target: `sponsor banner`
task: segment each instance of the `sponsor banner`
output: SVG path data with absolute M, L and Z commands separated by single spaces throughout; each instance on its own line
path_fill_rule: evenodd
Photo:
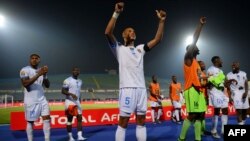
M 82 122 L 83 126 L 89 126 L 108 125 L 116 124 L 118 123 L 119 115 L 119 109 L 117 108 L 112 108 L 110 109 L 95 109 L 83 110 L 83 116 Z M 25 116 L 24 112 L 12 112 L 11 115 L 10 124 L 11 130 L 24 130 L 26 129 L 26 125 Z M 67 119 L 64 111 L 51 111 L 51 128 L 64 128 L 66 127 Z M 166 106 L 164 107 L 163 108 L 163 115 L 161 116 L 161 120 L 170 120 L 172 115 L 173 107 L 171 106 Z M 34 128 L 37 129 L 42 129 L 42 118 L 39 118 L 36 122 L 35 120 Z M 150 107 L 147 111 L 146 116 L 146 122 L 151 122 L 152 120 L 151 115 L 151 111 Z M 206 113 L 206 117 L 211 117 L 213 114 L 213 109 L 210 105 L 207 110 Z M 182 108 L 181 115 L 182 113 L 182 118 L 186 118 L 187 114 L 185 106 L 183 106 Z M 229 115 L 231 115 L 235 114 L 235 110 L 233 106 L 229 106 Z M 135 121 L 135 116 L 136 115 L 132 114 L 130 119 L 130 123 L 134 123 Z M 72 121 L 73 126 L 76 126 L 76 119 L 74 116 L 73 123 Z

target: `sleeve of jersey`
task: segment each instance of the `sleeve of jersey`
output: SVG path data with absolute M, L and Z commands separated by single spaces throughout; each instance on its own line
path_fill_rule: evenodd
M 145 45 L 144 43 L 144 47 L 143 47 L 145 52 L 149 52 L 151 50 L 146 43 Z
M 28 74 L 26 69 L 22 69 L 20 72 L 20 78 L 28 78 Z
M 61 87 L 65 88 L 69 88 L 69 83 L 67 79 L 65 81 L 64 79 L 63 86 Z
M 112 52 L 115 56 L 116 58 L 117 56 L 117 48 L 122 45 L 120 44 L 122 43 L 117 42 L 113 43 L 109 42 L 109 45 Z
M 246 81 L 248 80 L 247 74 L 244 72 L 244 76 Z
M 223 86 L 224 81 L 225 79 L 225 75 L 222 73 L 220 73 L 216 76 L 210 76 L 208 79 L 209 82 L 212 83 L 215 87 L 219 87 Z

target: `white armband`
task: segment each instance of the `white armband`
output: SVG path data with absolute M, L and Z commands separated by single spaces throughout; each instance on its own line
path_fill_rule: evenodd
M 113 18 L 117 19 L 119 15 L 119 13 L 115 12 L 114 12 L 112 16 Z

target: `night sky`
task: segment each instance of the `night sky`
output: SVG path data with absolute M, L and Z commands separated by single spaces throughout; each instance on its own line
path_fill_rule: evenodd
M 41 65 L 48 65 L 49 69 L 49 75 L 70 73 L 72 66 L 79 66 L 82 73 L 105 73 L 105 69 L 118 69 L 118 63 L 110 50 L 104 33 L 106 26 L 114 11 L 115 0 L 66 0 L 0 0 L 0 14 L 4 15 L 6 21 L 5 26 L 0 28 L 0 63 L 1 69 L 0 74 L 0 78 L 18 78 L 20 69 L 29 64 L 29 56 L 32 52 L 40 54 L 42 60 Z M 246 0 L 125 0 L 125 9 L 118 19 L 114 33 L 119 41 L 123 42 L 121 34 L 124 28 L 129 26 L 135 29 L 137 37 L 136 44 L 146 43 L 154 38 L 158 24 L 158 19 L 155 12 L 156 9 L 164 9 L 167 13 L 164 35 L 162 42 L 144 57 L 144 65 L 145 75 L 148 76 L 155 74 L 163 78 L 170 78 L 173 74 L 182 79 L 183 75 L 183 60 L 186 46 L 185 41 L 187 36 L 193 34 L 201 16 L 207 17 L 207 22 L 203 29 L 199 40 L 197 44 L 200 50 L 199 60 L 203 60 L 206 64 L 207 68 L 212 65 L 210 60 L 212 56 L 217 55 L 221 57 L 223 62 L 223 69 L 226 74 L 230 71 L 232 62 L 236 60 L 240 62 L 242 70 L 250 74 L 250 65 L 249 60 L 250 52 L 249 39 L 250 13 L 249 2 Z

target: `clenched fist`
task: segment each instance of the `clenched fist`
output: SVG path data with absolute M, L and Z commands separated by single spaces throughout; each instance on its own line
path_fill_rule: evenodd
M 157 15 L 160 20 L 164 21 L 166 18 L 166 12 L 162 10 L 156 10 Z

